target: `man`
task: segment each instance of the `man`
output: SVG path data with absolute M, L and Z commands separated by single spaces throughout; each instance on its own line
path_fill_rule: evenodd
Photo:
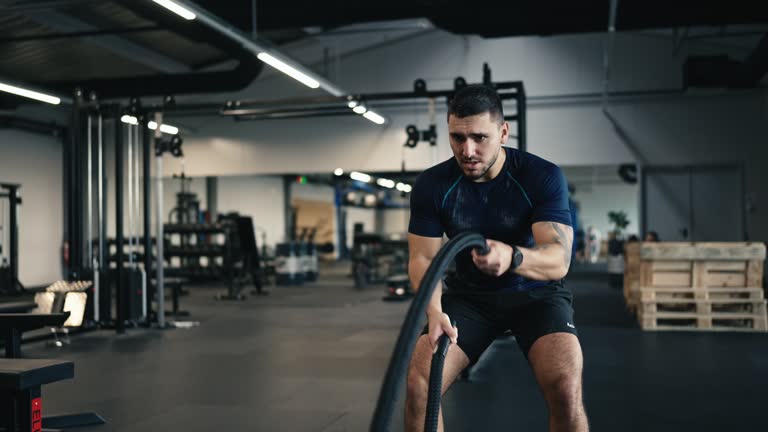
M 450 142 L 454 157 L 423 172 L 416 181 L 411 196 L 411 217 L 409 226 L 410 274 L 412 286 L 417 287 L 430 263 L 440 249 L 443 234 L 452 237 L 461 232 L 479 232 L 486 237 L 490 251 L 486 256 L 466 249 L 456 257 L 456 275 L 437 286 L 428 308 L 428 326 L 418 341 L 409 367 L 405 418 L 407 431 L 421 431 L 424 424 L 431 356 L 441 335 L 448 334 L 452 342 L 444 364 L 443 393 L 447 390 L 461 371 L 474 363 L 495 338 L 508 330 L 513 333 L 531 366 L 549 407 L 551 431 L 588 431 L 582 400 L 582 355 L 573 318 L 572 297 L 562 281 L 569 268 L 573 236 L 566 181 L 559 167 L 531 154 L 504 147 L 509 135 L 509 124 L 504 121 L 501 101 L 493 89 L 483 86 L 469 86 L 456 93 L 449 106 L 448 123 Z M 451 320 L 458 322 L 456 327 L 451 326 Z

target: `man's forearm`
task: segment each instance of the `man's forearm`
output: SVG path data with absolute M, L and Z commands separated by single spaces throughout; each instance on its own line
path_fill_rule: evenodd
M 412 259 L 409 263 L 409 275 L 412 287 L 414 291 L 418 290 L 424 275 L 431 261 L 424 259 Z M 441 301 L 442 289 L 442 283 L 438 281 L 426 310 L 427 314 L 430 315 L 434 313 L 442 313 Z
M 532 248 L 519 248 L 523 255 L 523 260 L 519 267 L 513 271 L 529 279 L 546 281 L 562 279 L 567 274 L 570 264 L 570 253 L 567 253 L 563 245 L 559 244 L 545 244 Z

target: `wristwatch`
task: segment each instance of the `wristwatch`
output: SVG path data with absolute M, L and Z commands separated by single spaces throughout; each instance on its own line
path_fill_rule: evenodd
M 523 255 L 521 250 L 516 246 L 512 245 L 512 257 L 510 266 L 510 270 L 513 270 L 517 268 L 522 264 L 524 256 Z

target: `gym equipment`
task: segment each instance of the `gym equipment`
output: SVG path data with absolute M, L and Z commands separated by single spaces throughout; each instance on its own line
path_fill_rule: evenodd
M 92 285 L 92 281 L 79 281 L 71 283 L 64 281 L 59 281 L 46 288 L 46 292 L 40 292 L 35 294 L 35 302 L 37 306 L 31 313 L 44 314 L 70 313 L 69 318 L 60 326 L 50 328 L 54 338 L 53 345 L 60 347 L 70 343 L 69 336 L 69 328 L 78 327 L 82 326 L 88 297 L 87 292 Z M 59 337 L 59 332 L 65 336 L 64 342 Z
M 279 285 L 303 285 L 305 280 L 306 274 L 302 265 L 301 256 L 301 250 L 300 243 L 296 242 L 288 242 L 286 243 L 280 243 L 276 245 L 275 269 L 276 275 L 276 283 Z
M 222 300 L 240 300 L 244 298 L 240 287 L 247 282 L 252 282 L 257 292 L 261 293 L 260 259 L 255 240 L 252 218 L 242 216 L 236 213 L 230 213 L 225 215 L 220 215 L 217 223 L 173 223 L 164 225 L 165 239 L 165 259 L 172 263 L 174 258 L 180 258 L 180 265 L 167 267 L 168 276 L 187 278 L 191 280 L 217 279 L 225 281 L 228 285 L 228 293 L 216 297 Z
M 42 385 L 73 378 L 74 374 L 74 365 L 71 361 L 16 359 L 0 359 L 0 429 L 7 431 L 34 432 L 42 431 L 44 425 L 50 427 L 42 415 L 42 396 L 41 389 Z
M 400 389 L 406 374 L 409 360 L 413 352 L 414 346 L 421 332 L 420 324 L 437 283 L 443 275 L 456 255 L 465 248 L 477 248 L 483 254 L 488 252 L 487 245 L 484 237 L 480 234 L 467 232 L 456 236 L 445 244 L 434 258 L 425 273 L 415 297 L 408 311 L 393 352 L 379 395 L 376 407 L 370 428 L 370 432 L 382 432 L 389 431 L 390 423 L 395 404 L 400 394 Z M 427 416 L 437 417 L 437 413 L 427 413 Z M 439 409 L 439 399 L 434 408 Z
M 49 429 L 72 428 L 105 424 L 105 420 L 94 412 L 63 415 L 43 418 L 39 409 L 40 399 L 39 387 L 43 384 L 73 377 L 72 363 L 48 360 L 21 360 L 21 337 L 24 332 L 47 327 L 60 327 L 71 315 L 67 312 L 51 314 L 0 314 L 0 331 L 5 347 L 6 359 L 0 359 L 0 410 L 4 409 L 11 411 L 0 417 L 0 422 L 5 421 L 11 425 L 6 427 L 6 431 L 39 431 L 43 428 Z M 36 420 L 42 421 L 33 428 L 25 415 L 34 412 L 29 409 L 31 404 L 34 409 L 34 399 L 38 400 Z M 8 409 L 13 400 L 22 403 L 20 413 Z M 9 371 L 2 365 L 12 366 Z M 30 380 L 21 381 L 22 376 Z M 28 385 L 22 385 L 25 381 Z
M 314 242 L 315 237 L 317 232 L 317 228 L 303 228 L 301 233 L 298 238 L 300 253 L 301 268 L 305 275 L 305 281 L 310 282 L 316 281 L 319 275 L 319 264 L 317 248 Z
M 228 221 L 234 228 L 231 239 L 230 252 L 229 256 L 231 272 L 232 288 L 227 297 L 219 296 L 219 299 L 242 299 L 245 297 L 240 293 L 241 286 L 249 282 L 253 284 L 257 295 L 264 295 L 261 278 L 261 261 L 256 241 L 253 221 L 251 217 L 243 216 L 235 212 L 219 216 L 219 222 Z
M 386 291 L 387 295 L 382 299 L 385 301 L 401 301 L 410 299 L 413 297 L 414 293 L 411 287 L 409 276 L 406 274 L 400 274 L 389 277 L 387 280 L 387 287 Z
M 20 282 L 18 276 L 18 207 L 22 202 L 20 195 L 21 184 L 0 183 L 0 199 L 7 198 L 8 202 L 7 213 L 7 224 L 6 221 L 6 212 L 2 211 L 2 219 L 0 222 L 0 294 L 15 294 L 23 291 L 23 287 Z M 4 235 L 8 235 L 7 248 L 2 247 L 6 244 L 4 241 Z
M 354 236 L 354 242 L 352 252 L 352 271 L 356 288 L 363 289 L 369 284 L 375 284 L 387 282 L 390 277 L 401 274 L 407 273 L 408 251 L 407 241 L 399 240 L 386 240 L 381 235 L 361 232 L 356 232 Z
M 139 249 L 138 226 L 138 217 L 140 210 L 140 196 L 138 167 L 140 158 L 139 133 L 138 125 L 127 124 L 128 193 L 128 266 L 122 277 L 122 281 L 125 288 L 123 298 L 125 305 L 125 319 L 132 321 L 148 321 L 147 294 L 147 276 L 145 270 L 139 266 L 137 255 Z

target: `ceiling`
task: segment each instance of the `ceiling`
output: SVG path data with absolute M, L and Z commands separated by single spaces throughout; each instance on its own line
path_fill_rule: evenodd
M 455 33 L 479 35 L 485 37 L 528 35 L 552 35 L 556 34 L 606 31 L 611 0 L 553 1 L 520 0 L 503 2 L 486 0 L 474 0 L 469 6 L 466 1 L 452 0 L 392 0 L 372 4 L 367 2 L 296 0 L 288 1 L 256 0 L 257 20 L 257 31 L 264 32 L 311 27 L 329 28 L 348 24 L 409 18 L 429 18 L 436 26 Z M 768 4 L 759 1 L 747 2 L 731 2 L 719 0 L 681 0 L 673 1 L 647 0 L 640 2 L 619 0 L 616 19 L 617 31 L 668 27 L 705 26 L 762 23 L 768 22 Z M 252 0 L 196 0 L 197 3 L 245 31 L 252 30 Z
M 0 66 L 0 78 L 70 93 L 75 86 L 86 83 L 118 98 L 149 87 L 150 78 L 172 78 L 156 85 L 158 89 L 173 88 L 178 95 L 198 86 L 196 92 L 233 90 L 238 84 L 244 86 L 259 75 L 263 66 L 241 47 L 197 21 L 182 20 L 149 0 L 0 0 L 0 49 L 4 53 Z M 324 33 L 344 25 L 412 18 L 427 18 L 437 27 L 455 33 L 493 37 L 606 31 L 610 0 L 548 1 L 521 0 L 504 2 L 477 0 L 470 4 L 453 0 L 395 0 L 373 3 L 332 0 L 323 2 L 304 0 L 283 1 L 269 0 L 196 0 L 195 3 L 248 34 L 254 32 L 252 5 L 256 5 L 256 35 L 267 43 L 279 45 Z M 643 2 L 619 2 L 616 23 L 617 30 L 768 23 L 768 2 L 732 2 L 708 0 L 667 2 L 647 0 Z M 228 60 L 236 60 L 240 67 L 229 75 L 189 81 L 193 75 L 210 73 L 210 66 L 220 65 Z M 0 105 L 18 103 L 17 97 L 0 96 Z M 215 88 L 228 84 L 230 89 Z

